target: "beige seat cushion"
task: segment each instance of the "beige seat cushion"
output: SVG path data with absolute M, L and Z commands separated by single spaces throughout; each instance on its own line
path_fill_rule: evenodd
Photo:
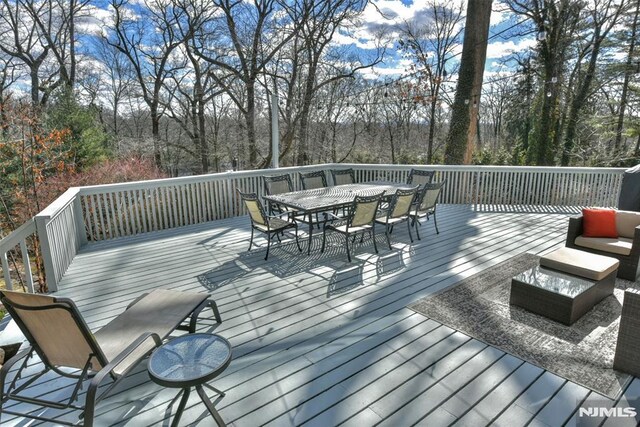
M 617 231 L 619 236 L 624 238 L 633 239 L 636 227 L 640 225 L 640 212 L 626 211 L 616 211 L 616 225 Z
M 581 235 L 576 238 L 574 242 L 577 246 L 581 246 L 587 248 L 628 256 L 630 254 L 632 247 L 632 240 L 626 238 L 620 237 L 616 239 L 612 238 L 584 237 Z
M 619 263 L 617 259 L 590 253 L 571 248 L 564 247 L 541 257 L 540 262 L 541 266 L 561 271 L 578 276 L 593 280 L 601 280 L 611 273 L 617 270 Z

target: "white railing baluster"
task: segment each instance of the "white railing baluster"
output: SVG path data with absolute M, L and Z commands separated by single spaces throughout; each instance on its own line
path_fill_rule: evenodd
M 13 290 L 13 287 L 10 272 L 9 265 L 6 252 L 2 252 L 0 255 L 1 266 L 2 266 L 5 284 L 5 287 L 9 290 Z
M 34 292 L 34 287 L 32 271 L 26 243 L 26 240 L 21 240 L 20 243 L 21 254 L 22 256 L 25 273 L 25 281 L 27 286 L 27 290 L 32 293 Z

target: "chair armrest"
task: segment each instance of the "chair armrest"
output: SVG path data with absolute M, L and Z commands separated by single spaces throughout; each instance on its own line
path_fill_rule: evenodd
M 280 218 L 284 216 L 290 216 L 294 211 L 290 211 L 288 212 L 283 212 L 278 214 L 272 215 L 266 215 L 268 219 L 269 218 Z
M 575 247 L 575 240 L 578 236 L 582 234 L 583 228 L 583 219 L 582 215 L 574 217 L 570 217 L 569 220 L 567 235 L 565 245 L 568 247 Z
M 162 341 L 156 333 L 147 332 L 142 334 L 126 348 L 116 357 L 100 370 L 92 379 L 87 390 L 85 412 L 80 416 L 86 420 L 93 420 L 95 408 L 95 406 L 102 398 L 106 396 L 113 387 L 118 383 L 117 379 L 96 399 L 98 388 L 106 376 L 111 375 L 114 369 L 141 345 L 151 337 L 155 344 L 154 349 L 162 345 Z M 124 372 L 120 378 L 122 378 L 137 364 L 133 364 Z
M 155 344 L 154 349 L 162 345 L 162 341 L 156 333 L 147 332 L 142 334 L 104 367 L 95 375 L 91 382 L 90 389 L 95 383 L 96 388 L 106 376 L 110 374 L 113 370 L 133 352 L 150 338 L 154 340 Z
M 339 216 L 331 212 L 323 212 L 323 213 L 325 217 L 325 222 L 328 221 L 336 219 L 340 220 L 345 218 L 340 216 Z M 332 217 L 331 219 L 328 217 Z

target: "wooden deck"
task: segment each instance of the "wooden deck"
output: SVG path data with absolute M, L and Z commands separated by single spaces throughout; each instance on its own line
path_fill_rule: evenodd
M 606 399 L 559 377 L 407 309 L 408 304 L 522 252 L 543 253 L 564 244 L 569 209 L 522 207 L 446 205 L 439 207 L 439 236 L 430 221 L 421 227 L 422 240 L 410 244 L 405 227 L 399 227 L 392 236 L 393 251 L 389 251 L 382 233 L 378 238 L 379 255 L 375 255 L 369 239 L 356 248 L 354 262 L 348 264 L 341 241 L 331 236 L 326 253 L 320 254 L 320 234 L 314 240 L 311 256 L 300 254 L 291 239 L 273 247 L 268 262 L 263 261 L 266 239 L 257 237 L 260 248 L 247 252 L 250 233 L 246 216 L 92 244 L 81 250 L 61 282 L 59 294 L 75 299 L 91 328 L 99 328 L 122 310 L 135 296 L 157 287 L 214 293 L 224 321 L 218 327 L 208 311 L 200 325 L 201 331 L 215 331 L 233 344 L 233 360 L 227 370 L 211 384 L 227 393 L 216 405 L 228 425 L 243 426 L 271 425 L 350 426 L 461 425 L 547 426 L 576 425 L 577 407 L 587 398 Z M 143 364 L 113 395 L 98 405 L 96 425 L 169 425 L 166 408 L 176 392 L 150 383 Z M 180 424 L 210 426 L 214 422 L 194 394 Z M 640 382 L 635 378 L 620 401 L 606 401 L 611 405 L 626 405 L 626 399 L 640 394 Z M 50 389 L 63 386 L 52 381 Z M 22 425 L 20 419 L 7 424 Z

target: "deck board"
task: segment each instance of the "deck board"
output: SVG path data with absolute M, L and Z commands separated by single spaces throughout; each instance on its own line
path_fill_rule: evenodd
M 347 263 L 342 240 L 330 235 L 326 252 L 320 253 L 321 233 L 314 232 L 312 255 L 299 254 L 291 235 L 272 247 L 268 262 L 264 262 L 265 238 L 256 238 L 259 247 L 247 252 L 249 236 L 248 218 L 239 217 L 90 244 L 82 249 L 60 283 L 60 294 L 74 299 L 91 328 L 98 328 L 122 311 L 133 298 L 156 287 L 213 293 L 224 321 L 218 326 L 207 311 L 199 327 L 201 331 L 213 331 L 229 339 L 234 348 L 234 361 L 212 384 L 228 393 L 216 405 L 225 421 L 235 426 L 276 425 L 433 425 L 521 425 L 551 422 L 558 411 L 561 422 L 574 420 L 578 402 L 590 394 L 587 390 L 405 308 L 409 304 L 522 252 L 544 253 L 564 244 L 568 214 L 577 209 L 533 208 L 505 209 L 499 206 L 442 205 L 438 213 L 439 235 L 429 221 L 420 228 L 422 239 L 411 244 L 405 226 L 393 232 L 391 252 L 381 231 L 376 240 L 380 253 L 376 255 L 368 238 L 355 248 L 354 263 Z M 102 425 L 156 425 L 168 419 L 167 405 L 176 393 L 150 383 L 143 364 L 119 388 L 120 392 L 98 405 L 96 422 Z M 182 423 L 206 426 L 212 422 L 196 395 L 188 403 Z M 302 232 L 301 243 L 306 251 L 306 236 Z

